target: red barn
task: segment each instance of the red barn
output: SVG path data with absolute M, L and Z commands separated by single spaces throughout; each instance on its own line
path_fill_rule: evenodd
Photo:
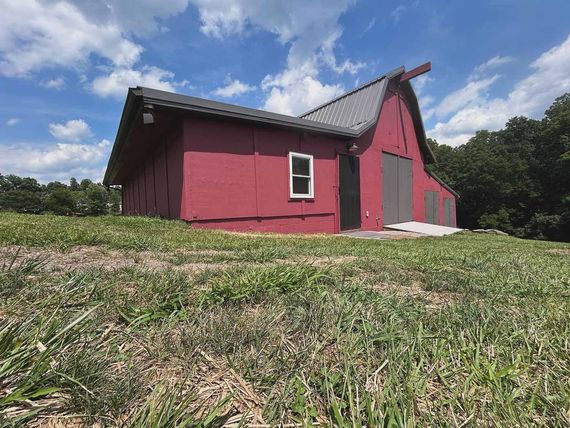
M 402 66 L 298 117 L 289 116 L 140 87 L 129 89 L 118 132 L 104 180 L 105 185 L 122 185 L 123 214 L 154 216 L 184 220 L 195 226 L 243 231 L 302 232 L 337 233 L 344 230 L 381 230 L 387 225 L 413 220 L 455 227 L 455 193 L 424 167 L 435 160 L 427 142 L 418 103 L 410 79 L 430 69 L 430 63 L 406 73 Z

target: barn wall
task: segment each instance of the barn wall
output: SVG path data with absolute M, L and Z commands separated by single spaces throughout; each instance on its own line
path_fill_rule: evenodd
M 123 196 L 125 203 L 124 213 L 128 215 L 160 216 L 166 218 L 182 218 L 183 161 L 184 157 L 182 133 L 179 128 L 168 135 L 164 136 L 162 140 L 156 142 L 154 149 L 141 160 L 133 161 L 136 167 L 132 169 L 127 179 L 123 185 Z
M 335 191 L 337 179 L 336 152 L 344 147 L 344 143 L 332 138 L 310 136 L 291 131 L 257 127 L 240 123 L 199 118 L 187 118 L 184 126 L 185 160 L 184 169 L 186 187 L 183 194 L 189 208 L 183 218 L 198 226 L 203 226 L 236 230 L 260 230 L 334 233 L 337 229 L 337 196 Z M 287 154 L 291 151 L 314 155 L 315 186 L 314 191 L 315 197 L 311 200 L 295 200 L 289 198 L 289 166 Z

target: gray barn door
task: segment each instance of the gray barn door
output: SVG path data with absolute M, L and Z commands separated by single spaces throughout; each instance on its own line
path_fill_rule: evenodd
M 384 224 L 392 224 L 404 222 L 412 220 L 412 160 L 394 155 L 383 153 L 382 165 L 383 199 L 383 216 Z
M 451 198 L 444 198 L 443 201 L 443 223 L 445 226 L 454 227 L 454 217 L 453 202 Z
M 425 191 L 424 195 L 425 211 L 425 219 L 426 223 L 435 224 L 439 224 L 439 192 L 429 191 Z
M 398 222 L 406 222 L 412 220 L 412 160 L 410 159 L 399 157 L 398 162 Z

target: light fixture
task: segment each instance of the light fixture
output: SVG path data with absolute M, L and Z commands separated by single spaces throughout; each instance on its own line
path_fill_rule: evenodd
M 359 147 L 355 144 L 357 143 L 353 142 L 348 144 L 347 145 L 346 147 L 349 152 L 355 152 L 359 150 Z
M 146 104 L 143 108 L 143 121 L 144 125 L 149 126 L 153 126 L 155 121 L 153 111 L 154 110 L 154 106 L 150 104 Z

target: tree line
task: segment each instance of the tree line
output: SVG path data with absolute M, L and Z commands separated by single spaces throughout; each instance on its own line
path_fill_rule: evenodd
M 565 241 L 570 241 L 570 92 L 554 100 L 540 121 L 522 117 L 515 117 L 509 120 L 504 129 L 494 132 L 480 131 L 465 144 L 455 148 L 429 141 L 439 163 L 429 167 L 461 195 L 457 203 L 457 217 L 459 226 L 465 228 L 496 228 L 519 237 Z
M 107 188 L 100 183 L 96 183 L 88 179 L 84 179 L 79 182 L 72 177 L 68 185 L 57 181 L 50 182 L 46 185 L 42 185 L 34 178 L 0 174 L 0 210 L 36 214 L 48 212 L 60 215 L 92 215 L 115 214 L 120 212 L 121 196 L 120 188 Z

